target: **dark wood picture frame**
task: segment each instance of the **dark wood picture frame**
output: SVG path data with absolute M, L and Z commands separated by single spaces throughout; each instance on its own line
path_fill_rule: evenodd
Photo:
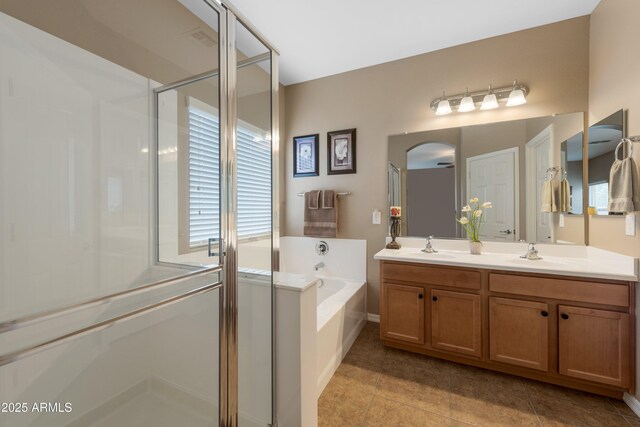
M 293 177 L 302 177 L 319 176 L 319 134 L 313 134 L 311 135 L 297 136 L 293 138 Z
M 329 132 L 327 133 L 327 174 L 331 175 L 356 173 L 356 128 Z

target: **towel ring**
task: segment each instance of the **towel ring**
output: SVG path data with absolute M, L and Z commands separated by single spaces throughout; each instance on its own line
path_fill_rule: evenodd
M 629 147 L 628 156 L 623 159 L 624 160 L 625 160 L 632 157 L 633 151 L 633 141 L 627 138 L 625 138 L 620 141 L 616 147 L 615 152 L 615 160 L 619 161 L 618 157 L 618 153 L 619 149 L 623 146 L 625 142 L 629 142 Z

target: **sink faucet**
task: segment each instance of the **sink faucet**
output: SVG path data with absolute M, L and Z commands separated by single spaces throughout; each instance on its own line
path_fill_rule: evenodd
M 434 236 L 428 236 L 426 241 L 426 245 L 424 249 L 420 250 L 423 252 L 428 253 L 437 253 L 438 251 L 433 248 L 432 245 L 432 240 Z
M 324 268 L 325 266 L 324 262 L 320 262 L 316 264 L 315 264 L 313 268 L 315 270 L 313 271 L 317 271 L 321 268 Z
M 529 243 L 529 246 L 527 252 L 523 255 L 519 257 L 525 259 L 530 260 L 539 260 L 543 258 L 538 255 L 538 251 L 535 247 L 535 243 Z

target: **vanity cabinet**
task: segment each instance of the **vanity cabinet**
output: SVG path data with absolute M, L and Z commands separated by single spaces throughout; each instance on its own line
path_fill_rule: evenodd
M 381 260 L 381 339 L 385 345 L 462 363 L 619 398 L 626 392 L 635 393 L 635 284 L 631 282 L 472 268 L 386 260 Z
M 558 309 L 559 313 L 559 370 L 562 375 L 623 387 L 629 387 L 629 314 L 621 312 L 560 305 Z
M 456 353 L 477 357 L 481 357 L 481 302 L 480 295 L 434 289 L 431 293 L 431 343 L 434 348 Z
M 489 335 L 490 339 L 490 360 L 533 369 L 545 372 L 548 370 L 549 340 L 549 309 L 547 303 L 514 299 L 489 297 L 490 323 Z
M 416 344 L 424 344 L 425 340 L 425 324 L 424 320 L 425 310 L 425 306 L 424 289 L 420 286 L 412 286 L 387 283 L 384 288 L 381 296 L 383 300 L 382 308 L 384 311 L 381 315 L 381 335 L 385 338 Z

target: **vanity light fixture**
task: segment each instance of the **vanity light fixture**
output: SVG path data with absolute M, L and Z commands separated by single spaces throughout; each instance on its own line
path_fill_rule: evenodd
M 511 107 L 526 104 L 526 97 L 529 92 L 527 87 L 514 80 L 513 85 L 497 88 L 493 88 L 490 84 L 488 90 L 469 92 L 467 88 L 463 94 L 449 96 L 445 96 L 444 91 L 442 96 L 433 100 L 430 105 L 432 110 L 438 115 L 445 115 L 455 111 L 462 113 L 474 111 L 478 106 L 480 110 L 494 109 L 504 105 Z
M 442 97 L 438 103 L 436 111 L 436 115 L 443 115 L 450 114 L 452 111 L 448 98 L 447 100 L 445 97 L 444 91 Z
M 468 88 L 465 89 L 465 94 L 461 101 L 459 106 L 458 109 L 459 112 L 469 112 L 475 110 L 475 104 L 473 99 L 470 95 L 469 97 Z
M 521 105 L 526 103 L 525 95 L 522 89 L 517 85 L 517 81 L 514 79 L 513 88 L 511 92 L 510 92 L 508 100 L 506 105 L 509 107 Z
M 498 108 L 498 103 L 496 95 L 493 93 L 491 85 L 489 85 L 489 92 L 484 96 L 481 107 L 479 108 L 482 110 L 486 110 Z

